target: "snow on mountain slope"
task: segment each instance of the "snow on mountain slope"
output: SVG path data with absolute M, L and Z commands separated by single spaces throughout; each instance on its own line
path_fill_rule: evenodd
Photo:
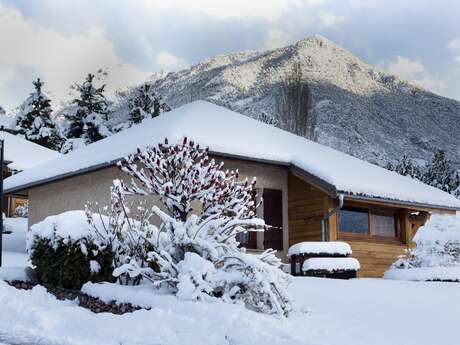
M 313 36 L 286 47 L 264 52 L 244 52 L 210 58 L 187 69 L 154 79 L 155 87 L 171 106 L 177 107 L 193 100 L 207 100 L 247 115 L 255 117 L 263 111 L 276 116 L 276 95 L 281 92 L 280 81 L 295 62 L 299 62 L 310 87 L 313 104 L 310 112 L 318 124 L 315 130 L 314 140 L 371 162 L 381 164 L 397 159 L 404 153 L 413 159 L 430 160 L 436 147 L 444 148 L 452 160 L 460 168 L 460 151 L 458 147 L 460 128 L 460 102 L 442 97 L 379 70 L 365 63 L 349 52 L 321 36 Z

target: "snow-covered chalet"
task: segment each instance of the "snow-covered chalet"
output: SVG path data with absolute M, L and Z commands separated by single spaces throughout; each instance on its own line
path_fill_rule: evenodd
M 268 224 L 281 227 L 282 231 L 274 229 L 263 233 L 253 233 L 244 239 L 246 247 L 255 250 L 271 247 L 285 255 L 290 245 L 305 241 L 327 241 L 344 240 L 352 246 L 353 254 L 361 263 L 360 276 L 380 276 L 410 243 L 415 231 L 424 223 L 431 213 L 454 213 L 460 209 L 460 201 L 445 192 L 322 145 L 207 102 L 197 101 L 186 105 L 78 150 L 56 158 L 5 179 L 5 192 L 29 198 L 29 223 L 34 224 L 48 216 L 75 209 L 83 209 L 88 201 L 105 205 L 109 204 L 109 188 L 114 178 L 123 178 L 124 174 L 115 167 L 117 161 L 141 147 L 158 143 L 168 138 L 169 142 L 179 141 L 185 136 L 204 146 L 208 146 L 214 158 L 224 161 L 226 169 L 239 169 L 241 178 L 257 177 L 258 197 L 265 199 L 259 212 Z

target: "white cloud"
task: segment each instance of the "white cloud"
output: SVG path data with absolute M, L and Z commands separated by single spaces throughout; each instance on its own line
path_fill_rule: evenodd
M 348 20 L 345 16 L 335 15 L 337 14 L 326 12 L 328 13 L 321 13 L 319 16 L 321 22 L 323 26 L 327 28 L 332 27 L 345 22 Z
M 409 81 L 419 85 L 431 91 L 439 93 L 443 93 L 446 86 L 444 82 L 435 76 L 429 73 L 422 62 L 417 60 L 413 60 L 397 55 L 395 61 L 389 63 L 383 64 L 385 69 L 390 73 L 398 76 Z
M 276 29 L 269 29 L 267 33 L 267 37 L 265 43 L 265 48 L 269 49 L 273 49 L 287 45 L 292 41 L 292 39 L 291 35 L 286 32 L 282 30 Z
M 166 9 L 179 8 L 188 12 L 203 13 L 219 19 L 238 18 L 262 18 L 268 20 L 275 20 L 279 18 L 285 10 L 293 6 L 299 6 L 303 4 L 315 4 L 320 3 L 324 0 L 176 0 L 172 1 L 158 0 L 144 0 L 143 3 L 153 8 Z
M 425 68 L 423 64 L 419 61 L 413 60 L 408 59 L 401 56 L 396 56 L 396 61 L 389 63 L 387 69 L 389 73 L 397 75 L 406 79 L 413 79 L 419 77 L 424 71 L 425 73 Z
M 166 70 L 178 70 L 183 69 L 189 66 L 189 64 L 183 59 L 173 54 L 166 51 L 162 51 L 157 55 L 156 59 L 156 63 L 162 68 Z
M 456 38 L 452 40 L 449 42 L 448 47 L 455 55 L 455 61 L 459 63 L 460 63 L 460 38 Z
M 108 93 L 112 92 L 116 89 L 145 80 L 147 74 L 129 64 L 125 64 L 116 53 L 112 43 L 106 39 L 103 30 L 96 28 L 89 29 L 85 34 L 66 36 L 60 33 L 26 21 L 18 11 L 9 9 L 0 5 L 0 39 L 1 45 L 0 64 L 3 68 L 0 77 L 0 90 L 4 93 L 13 93 L 17 94 L 18 90 L 9 90 L 8 85 L 15 77 L 19 69 L 25 66 L 34 71 L 46 82 L 47 89 L 52 91 L 53 95 L 61 100 L 68 97 L 69 85 L 82 80 L 87 73 L 103 68 L 109 71 L 108 82 Z M 28 91 L 24 90 L 24 99 Z M 6 105 L 11 107 L 16 104 Z

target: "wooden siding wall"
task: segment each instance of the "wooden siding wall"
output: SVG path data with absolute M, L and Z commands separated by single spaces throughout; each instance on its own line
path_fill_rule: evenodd
M 321 217 L 327 211 L 337 206 L 337 200 L 332 199 L 325 193 L 309 184 L 296 176 L 288 174 L 288 196 L 289 246 L 304 241 L 321 241 L 321 228 L 320 221 Z M 361 277 L 382 277 L 383 274 L 404 250 L 411 241 L 410 232 L 405 230 L 412 226 L 408 221 L 409 212 L 406 210 L 401 210 L 401 241 L 382 242 L 378 241 L 363 241 L 356 239 L 338 239 L 337 224 L 337 216 L 333 215 L 328 222 L 328 227 L 329 241 L 343 240 L 351 245 L 353 252 L 352 256 L 358 259 L 361 265 L 361 269 L 358 274 Z
M 353 256 L 360 262 L 361 268 L 357 275 L 360 277 L 382 277 L 384 273 L 395 261 L 399 255 L 403 254 L 406 245 L 400 244 L 358 241 L 345 240 L 352 248 Z
M 288 210 L 289 232 L 289 246 L 304 241 L 321 241 L 321 229 L 320 220 L 325 211 L 325 202 L 328 196 L 323 192 L 295 176 L 289 173 L 288 178 Z
M 364 240 L 349 238 L 338 233 L 338 219 L 336 214 L 330 218 L 329 225 L 329 241 L 340 240 L 349 243 L 352 248 L 353 256 L 360 262 L 361 268 L 357 275 L 360 277 L 382 277 L 384 273 L 396 260 L 398 256 L 403 254 L 405 250 L 412 241 L 411 226 L 409 219 L 410 211 L 391 207 L 400 215 L 398 216 L 399 230 L 398 239 L 389 241 L 379 240 Z M 337 202 L 331 199 L 329 201 L 329 208 L 337 206 Z M 372 206 L 377 207 L 380 205 L 370 205 L 362 202 L 361 206 L 366 207 Z

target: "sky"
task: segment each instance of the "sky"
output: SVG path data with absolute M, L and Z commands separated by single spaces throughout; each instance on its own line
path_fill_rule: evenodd
M 314 34 L 320 34 L 335 42 L 367 62 L 418 84 L 441 95 L 460 100 L 460 1 L 389 0 L 135 0 L 0 0 L 0 105 L 9 110 L 18 106 L 33 90 L 32 81 L 38 77 L 45 81 L 45 90 L 57 106 L 58 100 L 70 99 L 69 86 L 77 82 L 82 82 L 87 73 L 102 69 L 108 72 L 106 79 L 108 93 L 145 81 L 154 73 L 162 70 L 176 71 L 218 54 L 225 54 L 238 51 L 272 49 L 290 44 Z

